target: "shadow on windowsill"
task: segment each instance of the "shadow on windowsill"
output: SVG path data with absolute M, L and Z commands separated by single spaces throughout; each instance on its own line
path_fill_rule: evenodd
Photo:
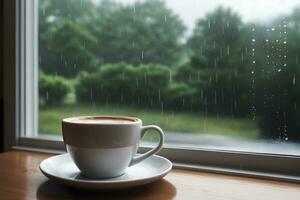
M 160 198 L 165 200 L 172 199 L 176 196 L 176 188 L 169 182 L 165 180 L 161 180 L 150 184 L 133 188 L 120 190 L 100 191 L 81 190 L 63 186 L 52 181 L 48 180 L 39 186 L 36 195 L 38 200 L 55 199 L 75 199 L 73 200 L 80 199 L 139 199 L 156 199 Z

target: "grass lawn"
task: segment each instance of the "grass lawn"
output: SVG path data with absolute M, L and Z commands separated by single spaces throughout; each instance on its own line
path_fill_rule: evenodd
M 101 106 L 77 105 L 73 104 L 59 107 L 46 108 L 42 107 L 39 111 L 39 133 L 61 134 L 61 120 L 67 117 L 85 115 L 120 115 L 135 116 L 142 119 L 144 125 L 152 124 L 159 125 L 164 131 L 169 131 L 198 134 L 205 133 L 234 136 L 245 138 L 251 138 L 253 139 L 259 137 L 259 128 L 255 121 L 248 119 L 216 118 L 218 117 L 206 117 L 200 114 L 195 114 L 180 112 L 173 113 L 171 112 L 163 112 L 155 110 L 150 110 L 137 108 L 114 106 L 109 106 L 105 105 Z

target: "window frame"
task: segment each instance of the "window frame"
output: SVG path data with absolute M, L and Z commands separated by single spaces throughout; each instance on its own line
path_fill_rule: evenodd
M 37 23 L 37 0 L 22 1 L 16 0 L 4 0 L 4 29 L 3 33 L 4 49 L 4 113 L 4 150 L 16 149 L 57 153 L 65 152 L 65 148 L 61 137 L 49 137 L 37 135 L 38 99 L 37 77 L 38 75 L 37 40 L 38 36 Z M 169 159 L 173 162 L 175 168 L 180 168 L 225 174 L 244 176 L 295 182 L 300 182 L 300 168 L 295 167 L 300 165 L 300 156 L 281 155 L 244 152 L 195 148 L 181 148 L 166 144 L 158 154 Z M 139 152 L 145 152 L 151 147 L 143 146 L 139 148 Z M 31 12 L 33 8 L 36 12 Z

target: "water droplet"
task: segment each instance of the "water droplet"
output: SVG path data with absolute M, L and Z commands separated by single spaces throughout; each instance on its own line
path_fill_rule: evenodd
M 252 63 L 255 64 L 257 62 L 253 60 Z
M 279 42 L 279 40 L 276 40 L 276 42 Z
M 285 141 L 288 141 L 288 137 L 285 137 Z
M 281 69 L 276 70 L 279 72 L 281 72 Z
M 283 41 L 283 44 L 287 44 L 287 42 L 285 41 Z
M 267 29 L 265 30 L 268 32 L 271 30 Z
M 267 58 L 270 58 L 270 55 L 267 55 Z
M 269 39 L 264 40 L 267 42 L 269 42 Z
M 294 73 L 293 80 L 293 85 L 297 84 L 296 83 L 296 78 Z
M 255 31 L 255 28 L 252 28 L 252 31 Z
M 282 65 L 285 67 L 288 65 L 286 63 Z
M 255 50 L 253 47 L 252 51 L 254 52 Z
M 253 39 L 252 38 L 252 42 L 255 42 L 257 40 Z
M 251 70 L 251 74 L 254 74 L 256 72 L 252 71 Z
M 275 31 L 275 28 L 270 29 L 273 31 Z
M 158 101 L 160 102 L 161 95 L 160 88 L 158 91 Z
M 244 55 L 242 51 L 241 57 L 242 63 L 244 60 Z

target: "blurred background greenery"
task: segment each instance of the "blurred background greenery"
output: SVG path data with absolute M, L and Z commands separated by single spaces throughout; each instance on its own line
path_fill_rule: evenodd
M 244 23 L 238 14 L 229 8 L 217 7 L 204 17 L 198 19 L 191 35 L 185 36 L 186 27 L 178 15 L 166 6 L 165 2 L 160 0 L 149 0 L 123 4 L 108 0 L 103 0 L 96 3 L 92 1 L 70 0 L 66 1 L 56 0 L 39 0 L 39 93 L 40 97 L 39 128 L 40 133 L 60 133 L 60 120 L 65 117 L 76 115 L 105 114 L 130 115 L 142 118 L 146 124 L 157 124 L 170 131 L 199 134 L 204 133 L 219 134 L 247 138 L 260 138 L 300 141 L 300 113 L 296 110 L 300 99 L 298 56 L 300 49 L 300 7 L 285 15 L 279 16 L 266 23 Z

